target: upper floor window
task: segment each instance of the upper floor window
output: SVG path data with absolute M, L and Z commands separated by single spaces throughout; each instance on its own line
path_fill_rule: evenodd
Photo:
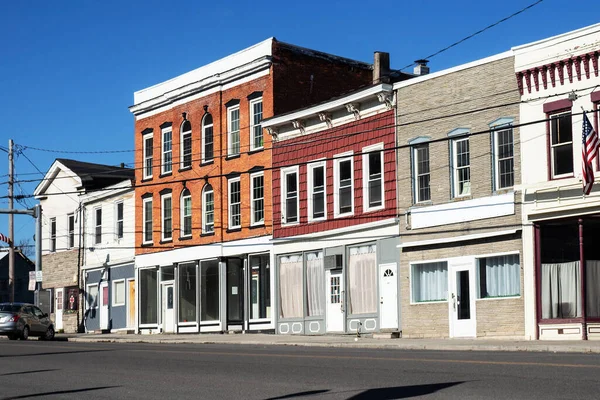
M 250 132 L 251 136 L 250 140 L 251 146 L 250 150 L 254 150 L 259 149 L 263 147 L 263 135 L 261 123 L 262 118 L 263 114 L 263 107 L 262 98 L 251 100 L 249 105 L 250 111 Z
M 203 189 L 202 199 L 203 215 L 203 224 L 202 233 L 210 233 L 214 232 L 214 194 L 212 186 L 208 183 Z
M 56 225 L 56 218 L 51 218 L 50 221 L 50 252 L 55 252 L 56 250 L 56 234 L 57 230 Z
M 162 152 L 161 169 L 161 173 L 164 174 L 172 172 L 172 129 L 170 126 L 162 129 Z
M 321 220 L 326 218 L 326 205 L 325 207 L 326 191 L 325 182 L 326 178 L 325 174 L 326 168 L 325 160 L 320 162 L 312 163 L 308 165 L 308 220 L 311 221 Z
M 254 225 L 264 224 L 264 172 L 259 172 L 261 173 L 251 174 L 251 224 Z
M 161 202 L 162 208 L 161 212 L 162 214 L 162 230 L 161 228 L 162 236 L 163 241 L 172 239 L 172 197 L 170 193 L 165 195 L 161 196 Z
M 181 194 L 181 203 L 180 207 L 181 213 L 181 237 L 188 237 L 192 235 L 192 200 L 190 191 L 188 189 L 184 189 Z
M 180 160 L 180 168 L 187 168 L 191 167 L 192 163 L 192 132 L 191 123 L 187 120 L 183 122 L 180 131 L 181 131 L 180 136 L 181 149 L 180 150 L 181 155 Z
M 298 175 L 299 171 L 298 166 L 286 168 L 281 170 L 282 193 L 282 199 L 281 203 L 282 205 L 282 223 L 285 224 L 297 223 L 299 220 L 298 209 L 299 211 L 298 184 Z
M 228 155 L 236 155 L 240 153 L 240 112 L 239 105 L 228 107 L 227 112 L 228 134 Z
M 334 160 L 334 208 L 336 217 L 353 214 L 354 196 L 353 160 L 352 156 L 341 158 L 336 158 L 340 156 L 338 154 Z
M 413 157 L 414 167 L 413 165 L 414 177 L 415 203 L 423 202 L 431 200 L 430 181 L 430 167 L 429 144 L 425 143 L 413 147 Z
M 235 229 L 241 227 L 241 200 L 240 177 L 229 180 L 228 184 L 229 190 L 229 229 Z
M 119 239 L 123 238 L 124 234 L 124 203 L 121 201 L 116 203 L 116 235 L 117 239 Z
M 504 126 L 493 131 L 493 143 L 494 165 L 494 185 L 496 189 L 502 189 L 514 186 L 514 142 L 512 126 Z
M 553 115 L 550 118 L 550 141 L 551 163 L 551 178 L 558 178 L 572 175 L 574 170 L 573 167 L 573 152 L 572 129 L 572 117 L 570 112 Z
M 383 151 L 375 151 L 383 149 L 383 142 L 372 146 L 366 147 L 362 149 L 363 154 L 362 158 L 363 172 L 363 207 L 365 211 L 383 208 L 384 189 L 383 180 Z
M 470 161 L 469 138 L 463 138 L 461 139 L 456 139 L 452 141 L 452 176 L 453 196 L 456 197 L 467 196 L 471 194 L 470 173 Z
M 102 209 L 97 207 L 94 211 L 95 217 L 95 223 L 94 221 L 95 229 L 95 239 L 94 243 L 99 245 L 102 241 Z
M 143 243 L 151 243 L 153 240 L 153 225 L 152 204 L 153 206 L 152 198 L 144 198 L 143 201 Z
M 203 118 L 202 123 L 202 162 L 207 162 L 212 160 L 214 156 L 214 149 L 213 145 L 214 141 L 213 134 L 213 119 L 211 114 L 207 113 Z
M 143 172 L 143 178 L 146 179 L 151 178 L 153 174 L 153 135 L 154 134 L 150 133 L 143 136 L 143 153 L 144 157 Z
M 72 248 L 74 247 L 75 237 L 75 218 L 74 214 L 69 214 L 68 217 L 68 248 Z

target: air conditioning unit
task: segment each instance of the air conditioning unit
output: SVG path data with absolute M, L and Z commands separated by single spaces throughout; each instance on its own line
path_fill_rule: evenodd
M 340 269 L 343 267 L 342 256 L 341 254 L 338 254 L 334 255 L 324 256 L 324 268 L 327 269 Z

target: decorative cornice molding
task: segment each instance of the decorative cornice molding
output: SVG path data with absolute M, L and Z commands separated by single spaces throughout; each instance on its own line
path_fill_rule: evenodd
M 325 122 L 328 128 L 332 128 L 333 127 L 332 120 L 332 114 L 328 112 L 321 112 L 318 114 L 320 121 Z
M 295 129 L 299 129 L 302 134 L 306 133 L 305 132 L 305 128 L 304 121 L 300 120 L 292 120 L 292 125 L 294 128 Z
M 349 113 L 353 113 L 355 120 L 359 120 L 360 118 L 360 103 L 348 103 L 347 105 L 346 103 L 346 108 Z
M 269 135 L 275 138 L 277 138 L 279 131 L 278 133 L 278 128 L 274 127 L 268 127 L 264 129 L 266 129 Z
M 391 110 L 394 106 L 394 97 L 392 93 L 388 92 L 383 92 L 376 95 L 380 103 L 384 103 L 386 107 L 387 110 Z

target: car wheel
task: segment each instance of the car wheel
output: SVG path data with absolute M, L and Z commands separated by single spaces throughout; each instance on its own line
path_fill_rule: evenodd
M 29 328 L 28 326 L 24 326 L 24 327 L 21 334 L 21 340 L 27 340 L 29 336 Z
M 44 340 L 53 340 L 55 335 L 55 332 L 53 327 L 51 325 L 47 330 L 45 335 L 41 338 Z
M 16 335 L 8 335 L 8 339 L 11 340 L 17 340 L 18 338 L 18 336 Z

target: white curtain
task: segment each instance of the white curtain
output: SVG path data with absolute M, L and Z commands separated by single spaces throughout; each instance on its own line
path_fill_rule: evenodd
M 325 293 L 324 280 L 323 252 L 319 252 L 315 253 L 307 253 L 307 267 L 306 271 L 307 287 L 307 316 L 320 316 L 324 314 Z
M 494 257 L 489 257 L 485 259 L 485 288 L 487 293 L 481 293 L 481 297 L 496 297 L 520 295 L 520 271 L 519 256 L 516 254 Z
M 580 294 L 581 280 L 579 266 L 579 260 L 574 262 L 542 264 L 542 319 L 568 318 L 581 317 L 581 298 Z
M 448 300 L 448 271 L 447 262 L 435 262 L 433 263 L 417 264 L 413 266 L 412 279 L 413 302 L 442 301 Z
M 351 248 L 349 257 L 348 270 L 350 288 L 349 293 L 350 297 L 350 313 L 353 314 L 377 313 L 377 286 L 376 281 L 377 277 L 376 264 L 376 245 L 370 246 L 363 246 Z
M 281 257 L 280 260 L 280 303 L 281 304 L 280 313 L 281 318 L 299 318 L 303 317 L 302 298 L 303 291 L 302 290 L 303 281 L 302 277 L 303 263 L 301 255 L 291 255 L 293 256 Z
M 600 261 L 596 260 L 590 260 L 586 262 L 586 311 L 587 317 L 600 317 Z

